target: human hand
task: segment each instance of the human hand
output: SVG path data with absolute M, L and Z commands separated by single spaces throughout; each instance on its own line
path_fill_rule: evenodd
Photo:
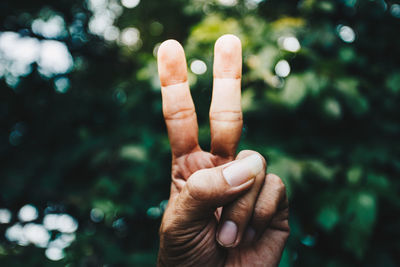
M 285 187 L 280 178 L 273 174 L 266 174 L 266 160 L 255 151 L 243 151 L 235 156 L 242 129 L 241 94 L 240 86 L 242 65 L 241 44 L 239 39 L 232 35 L 224 35 L 218 39 L 215 45 L 213 93 L 210 110 L 211 152 L 202 151 L 198 143 L 198 128 L 196 114 L 187 79 L 186 61 L 183 49 L 179 43 L 173 40 L 166 40 L 158 49 L 158 70 L 162 88 L 163 112 L 167 127 L 172 153 L 172 181 L 169 201 L 163 217 L 160 229 L 160 247 L 158 259 L 158 266 L 275 266 L 279 263 L 284 246 L 289 235 L 288 213 L 288 203 Z

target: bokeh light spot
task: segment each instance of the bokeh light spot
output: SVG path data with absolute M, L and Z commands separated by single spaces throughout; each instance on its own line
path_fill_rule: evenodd
M 104 213 L 101 209 L 97 208 L 93 208 L 90 212 L 90 218 L 93 222 L 98 223 L 102 221 L 104 217 Z
M 26 204 L 28 205 L 24 205 L 19 211 L 18 216 L 19 220 L 23 222 L 32 221 L 38 218 L 38 211 L 36 207 L 30 204 Z
M 23 227 L 21 224 L 17 223 L 6 229 L 5 233 L 5 237 L 10 241 L 12 242 L 16 242 L 18 245 L 25 246 L 29 244 L 28 240 L 26 238 L 23 233 Z
M 161 211 L 164 212 L 166 209 L 168 204 L 168 200 L 164 200 L 162 201 L 161 201 L 159 206 L 160 206 Z
M 150 207 L 147 211 L 147 216 L 153 219 L 157 219 L 158 218 L 162 215 L 162 211 L 160 207 Z
M 339 118 L 341 115 L 341 107 L 338 101 L 334 99 L 327 99 L 324 104 L 324 109 L 325 111 L 330 117 L 335 118 Z
M 120 89 L 119 89 L 114 92 L 113 97 L 114 101 L 121 105 L 123 105 L 127 100 L 127 96 L 124 90 Z
M 129 46 L 133 46 L 137 44 L 140 39 L 140 33 L 138 29 L 133 27 L 129 27 L 131 28 L 126 28 L 122 31 L 121 38 L 121 42 L 125 45 Z
M 301 47 L 299 42 L 297 38 L 292 36 L 288 37 L 284 37 L 282 38 L 284 39 L 280 40 L 282 44 L 281 45 L 284 50 L 291 52 L 297 52 L 299 51 Z
M 10 222 L 12 217 L 12 216 L 11 212 L 7 209 L 0 209 L 0 224 L 6 224 Z
M 308 235 L 304 236 L 301 240 L 301 243 L 306 246 L 311 247 L 313 247 L 315 245 L 316 241 L 316 237 L 312 235 Z
M 63 233 L 71 233 L 75 232 L 78 228 L 78 222 L 71 216 L 67 214 L 48 214 L 44 217 L 43 221 L 44 227 L 49 230 L 57 230 Z
M 50 17 L 47 21 L 46 21 L 42 19 L 37 19 L 32 22 L 32 30 L 35 34 L 40 35 L 46 38 L 55 38 L 63 35 L 66 34 L 65 28 L 65 24 L 64 20 L 61 16 L 57 15 Z
M 71 55 L 68 50 L 67 46 L 61 42 L 50 40 L 42 41 L 42 45 L 40 55 L 38 62 L 39 66 L 39 72 L 48 77 L 52 76 L 59 73 L 65 73 L 70 71 L 73 65 L 73 60 Z
M 244 2 L 246 7 L 251 10 L 255 9 L 257 8 L 259 3 L 263 1 L 264 0 L 245 0 L 245 2 Z
M 124 7 L 129 8 L 133 8 L 137 6 L 138 4 L 139 6 L 140 0 L 122 0 L 121 3 Z
M 207 67 L 204 61 L 200 60 L 193 60 L 190 66 L 191 71 L 196 74 L 199 75 L 203 74 L 207 71 Z
M 114 41 L 118 39 L 120 34 L 119 28 L 118 28 L 114 26 L 109 26 L 105 29 L 104 36 L 105 40 L 110 41 Z
M 396 18 L 400 18 L 400 4 L 393 4 L 390 9 L 390 12 L 392 16 Z
M 31 243 L 37 246 L 42 248 L 46 247 L 50 238 L 50 235 L 44 226 L 40 224 L 29 223 L 23 226 L 23 233 L 26 239 Z
M 280 77 L 287 77 L 290 73 L 290 67 L 289 63 L 285 60 L 279 60 L 275 67 L 275 73 Z
M 45 250 L 45 254 L 47 258 L 53 261 L 58 261 L 64 258 L 64 254 L 63 250 L 57 247 L 50 247 Z
M 23 76 L 28 74 L 32 71 L 30 65 L 36 61 L 37 61 L 41 48 L 40 41 L 34 38 L 26 37 L 21 37 L 18 33 L 12 32 L 4 32 L 0 34 L 0 61 L 3 66 L 3 75 L 9 73 L 13 77 Z M 13 84 L 11 80 L 6 83 Z
M 112 25 L 114 20 L 114 16 L 112 12 L 108 10 L 104 10 L 106 11 L 95 13 L 95 15 L 90 19 L 89 26 L 89 30 L 93 33 L 99 35 L 103 35 L 107 28 Z
M 218 0 L 218 2 L 220 5 L 227 6 L 235 6 L 238 2 L 238 0 Z
M 339 36 L 343 41 L 347 43 L 353 43 L 356 37 L 354 30 L 351 27 L 343 25 L 339 25 L 338 28 L 338 32 Z
M 69 90 L 70 86 L 70 82 L 68 78 L 64 77 L 58 77 L 60 78 L 56 78 L 54 81 L 55 90 L 56 92 L 64 94 L 65 93 Z
M 48 243 L 48 247 L 56 247 L 62 249 L 63 249 L 69 246 L 74 241 L 76 237 L 75 234 L 69 234 L 61 233 L 63 234 L 58 234 L 56 238 Z
M 39 72 L 45 76 L 50 77 L 56 74 L 69 72 L 73 65 L 73 59 L 66 45 L 61 42 L 53 40 L 47 40 L 39 41 L 38 39 L 29 37 L 23 37 L 19 34 L 14 32 L 5 32 L 0 34 L 0 62 L 4 61 L 8 63 L 2 71 L 3 75 L 6 74 L 6 80 L 9 85 L 13 87 L 18 83 L 18 77 L 27 75 L 32 71 L 31 64 L 37 62 L 39 66 Z

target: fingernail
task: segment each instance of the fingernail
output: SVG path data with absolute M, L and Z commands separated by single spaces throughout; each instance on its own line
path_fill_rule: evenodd
M 255 231 L 252 227 L 248 227 L 244 236 L 244 243 L 247 244 L 251 244 L 254 239 L 255 235 Z
M 218 240 L 221 245 L 225 247 L 227 247 L 231 246 L 235 242 L 237 235 L 237 226 L 233 221 L 227 220 L 229 221 L 225 221 L 220 229 L 218 236 Z
M 238 186 L 246 182 L 257 175 L 263 168 L 263 162 L 258 154 L 253 154 L 230 165 L 223 170 L 223 174 L 227 182 L 232 186 Z

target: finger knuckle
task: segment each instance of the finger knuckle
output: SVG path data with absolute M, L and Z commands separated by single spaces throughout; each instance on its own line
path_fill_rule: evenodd
M 279 191 L 286 191 L 286 187 L 284 183 L 280 177 L 274 174 L 268 174 L 267 179 L 269 179 L 271 184 L 278 188 Z
M 207 200 L 211 198 L 215 195 L 215 193 L 213 189 L 215 187 L 209 184 L 210 179 L 206 179 L 207 174 L 204 170 L 200 170 L 200 171 L 195 172 L 188 180 L 186 184 L 186 188 L 191 198 L 197 201 L 203 201 Z
M 164 111 L 164 116 L 165 120 L 181 120 L 189 118 L 195 116 L 195 110 L 192 108 L 181 108 L 177 110 L 168 110 Z
M 275 211 L 275 210 L 272 206 L 266 205 L 257 205 L 255 208 L 254 213 L 255 215 L 253 216 L 257 219 L 264 220 L 269 218 L 272 217 Z
M 243 118 L 242 112 L 239 110 L 229 110 L 215 111 L 213 110 L 209 112 L 209 117 L 211 121 L 215 121 L 232 122 L 242 122 Z
M 242 222 L 246 221 L 251 215 L 253 209 L 250 203 L 247 201 L 243 199 L 239 199 L 231 205 L 228 209 L 224 211 L 224 217 L 234 221 L 240 224 Z
M 190 197 L 195 200 L 197 201 L 201 201 L 207 198 L 206 193 L 207 195 L 207 191 L 201 190 L 199 186 L 197 184 L 199 183 L 195 182 L 188 182 L 186 185 L 187 191 Z
M 160 236 L 164 236 L 169 232 L 171 232 L 167 229 L 169 228 L 163 223 L 162 223 L 159 229 L 159 234 Z
M 251 207 L 250 203 L 247 201 L 243 199 L 238 199 L 234 205 L 232 209 L 232 213 L 240 217 L 247 216 L 247 214 L 249 211 Z
M 166 237 L 171 233 L 173 232 L 173 222 L 169 216 L 164 216 L 161 224 L 159 230 L 159 235 L 165 237 Z

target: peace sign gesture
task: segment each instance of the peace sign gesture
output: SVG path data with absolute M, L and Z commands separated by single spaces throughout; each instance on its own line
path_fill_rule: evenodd
M 272 174 L 266 175 L 266 161 L 258 152 L 242 151 L 236 157 L 236 150 L 242 130 L 241 89 L 242 58 L 240 41 L 235 35 L 223 35 L 215 43 L 213 92 L 210 110 L 211 152 L 204 152 L 198 144 L 198 128 L 196 114 L 187 79 L 186 61 L 183 49 L 179 43 L 173 40 L 165 41 L 160 47 L 158 53 L 158 68 L 162 91 L 163 112 L 167 127 L 172 153 L 172 174 L 171 193 L 168 206 L 165 212 L 160 230 L 160 242 L 159 265 L 173 266 L 184 265 L 193 266 L 206 264 L 206 266 L 239 265 L 245 260 L 250 265 L 272 266 L 278 263 L 289 232 L 288 219 L 288 207 L 285 188 L 280 178 Z
M 242 130 L 242 117 L 240 100 L 241 96 L 241 71 L 242 67 L 241 46 L 239 39 L 231 35 L 220 38 L 215 47 L 214 78 L 213 96 L 210 111 L 211 140 L 211 153 L 202 154 L 198 142 L 198 128 L 196 114 L 187 79 L 186 61 L 183 49 L 177 41 L 169 40 L 163 43 L 159 50 L 158 59 L 158 67 L 162 89 L 163 111 L 168 131 L 174 162 L 182 158 L 192 157 L 196 159 L 200 156 L 202 160 L 191 163 L 201 164 L 189 169 L 193 172 L 199 169 L 212 167 L 234 159 L 236 149 Z M 191 173 L 183 172 L 177 178 L 186 179 Z

